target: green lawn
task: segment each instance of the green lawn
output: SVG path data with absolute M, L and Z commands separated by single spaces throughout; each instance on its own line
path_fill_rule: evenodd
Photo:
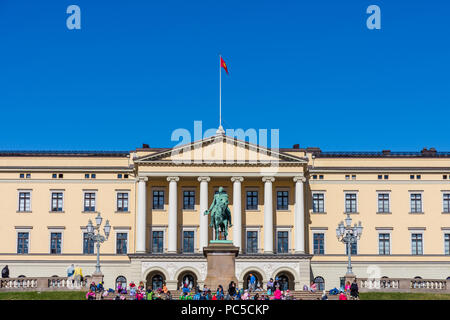
M 390 292 L 367 292 L 365 293 L 360 293 L 360 299 L 363 300 L 450 300 L 450 294 L 426 293 L 412 293 Z
M 85 300 L 86 292 L 74 291 L 61 291 L 57 292 L 0 292 L 0 300 Z

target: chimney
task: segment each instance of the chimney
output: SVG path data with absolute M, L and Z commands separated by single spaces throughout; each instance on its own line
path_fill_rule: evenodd
M 437 152 L 438 151 L 434 148 L 426 149 L 428 148 L 423 148 L 421 151 L 421 152 L 423 156 L 427 156 L 431 157 L 436 156 Z
M 142 146 L 142 148 L 146 149 L 150 148 L 149 145 L 150 144 L 147 144 L 143 143 Z
M 299 149 L 299 144 L 294 144 L 293 147 L 293 149 Z
M 392 150 L 382 150 L 382 154 L 385 155 L 390 155 L 391 151 Z

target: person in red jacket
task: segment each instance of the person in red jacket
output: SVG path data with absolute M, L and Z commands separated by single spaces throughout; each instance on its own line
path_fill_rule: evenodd
M 343 291 L 341 291 L 339 296 L 339 300 L 347 300 L 347 296 L 345 295 Z

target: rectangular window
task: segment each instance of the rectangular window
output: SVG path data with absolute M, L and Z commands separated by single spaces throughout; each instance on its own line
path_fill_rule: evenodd
M 388 213 L 390 212 L 389 203 L 389 193 L 379 193 L 378 196 L 378 213 Z
M 117 195 L 117 211 L 120 212 L 127 212 L 128 210 L 128 192 L 118 192 Z
M 61 192 L 52 192 L 51 195 L 51 211 L 54 212 L 59 212 L 63 211 L 63 193 Z
M 379 236 L 379 255 L 389 255 L 390 253 L 390 234 L 388 233 L 380 233 Z
M 20 254 L 28 254 L 29 238 L 29 233 L 27 232 L 20 232 L 18 233 L 17 248 L 17 253 Z
M 194 231 L 183 231 L 183 252 L 192 253 L 194 252 Z
M 153 209 L 164 209 L 164 196 L 165 198 L 164 191 L 162 190 L 154 190 L 153 193 Z
M 447 193 L 443 194 L 443 212 L 446 213 L 450 213 L 450 193 Z
M 95 210 L 95 200 L 96 202 L 95 196 L 96 196 L 95 192 L 85 192 L 84 197 L 84 211 L 87 212 L 94 212 Z
M 89 237 L 87 232 L 84 232 L 83 235 L 83 254 L 94 254 L 94 240 Z
M 126 233 L 117 233 L 116 236 L 116 253 L 119 254 L 127 254 L 127 238 L 128 234 Z
M 314 193 L 313 196 L 313 212 L 316 213 L 323 213 L 324 211 L 324 194 L 322 193 Z
M 278 231 L 277 234 L 277 252 L 280 253 L 288 253 L 289 247 L 289 232 L 287 231 Z
M 258 251 L 258 232 L 256 231 L 247 231 L 247 238 L 246 236 L 247 241 L 246 252 L 249 253 L 257 253 Z
M 247 191 L 246 194 L 246 209 L 249 210 L 257 210 L 258 208 L 258 191 Z
M 163 253 L 164 243 L 164 232 L 162 231 L 153 231 L 152 234 L 152 252 L 155 253 Z
M 346 213 L 356 213 L 357 211 L 357 197 L 356 193 L 349 193 L 345 194 L 345 207 Z
M 351 245 L 351 255 L 357 255 L 357 246 L 356 242 L 352 242 Z M 346 253 L 348 256 L 348 245 L 346 245 Z
M 313 236 L 313 240 L 314 254 L 321 255 L 325 254 L 324 253 L 324 233 L 314 233 Z
M 184 192 L 183 190 L 183 209 L 189 209 L 193 210 L 195 205 L 195 191 L 189 191 L 185 190 Z
M 19 210 L 17 211 L 24 212 L 30 212 L 31 210 L 31 192 L 19 192 Z
M 421 233 L 413 233 L 411 236 L 412 254 L 413 255 L 422 255 L 423 253 L 423 237 Z
M 422 194 L 418 193 L 412 193 L 411 192 L 410 197 L 411 213 L 422 213 Z
M 51 233 L 50 246 L 50 253 L 53 254 L 61 254 L 61 247 L 62 237 L 62 233 L 58 232 L 53 232 Z
M 288 210 L 289 192 L 287 191 L 277 191 L 277 210 Z
M 450 234 L 446 233 L 448 234 L 444 234 L 444 243 L 445 251 L 445 255 L 450 255 Z

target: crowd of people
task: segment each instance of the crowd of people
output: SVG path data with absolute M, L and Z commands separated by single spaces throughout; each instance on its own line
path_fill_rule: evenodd
M 179 297 L 180 300 L 296 300 L 289 289 L 281 290 L 281 286 L 278 279 L 270 279 L 267 284 L 267 291 L 260 292 L 254 281 L 250 280 L 248 289 L 239 288 L 237 284 L 233 281 L 230 282 L 226 291 L 221 284 L 215 290 L 211 290 L 205 284 L 201 290 L 198 285 L 194 287 L 191 283 L 186 282 L 180 288 L 181 293 Z M 153 290 L 147 289 L 142 281 L 137 285 L 132 281 L 127 285 L 126 283 L 118 282 L 116 290 L 111 289 L 105 290 L 103 282 L 96 284 L 92 282 L 86 295 L 87 300 L 104 299 L 112 294 L 114 300 L 173 300 L 174 298 L 164 283 L 161 288 Z M 319 300 L 328 300 L 330 295 L 338 295 L 339 300 L 359 299 L 358 287 L 355 279 L 351 285 L 348 281 L 343 290 L 332 289 L 327 293 L 324 289 Z M 315 293 L 317 288 L 315 283 L 311 283 L 310 287 L 304 285 L 304 290 Z

